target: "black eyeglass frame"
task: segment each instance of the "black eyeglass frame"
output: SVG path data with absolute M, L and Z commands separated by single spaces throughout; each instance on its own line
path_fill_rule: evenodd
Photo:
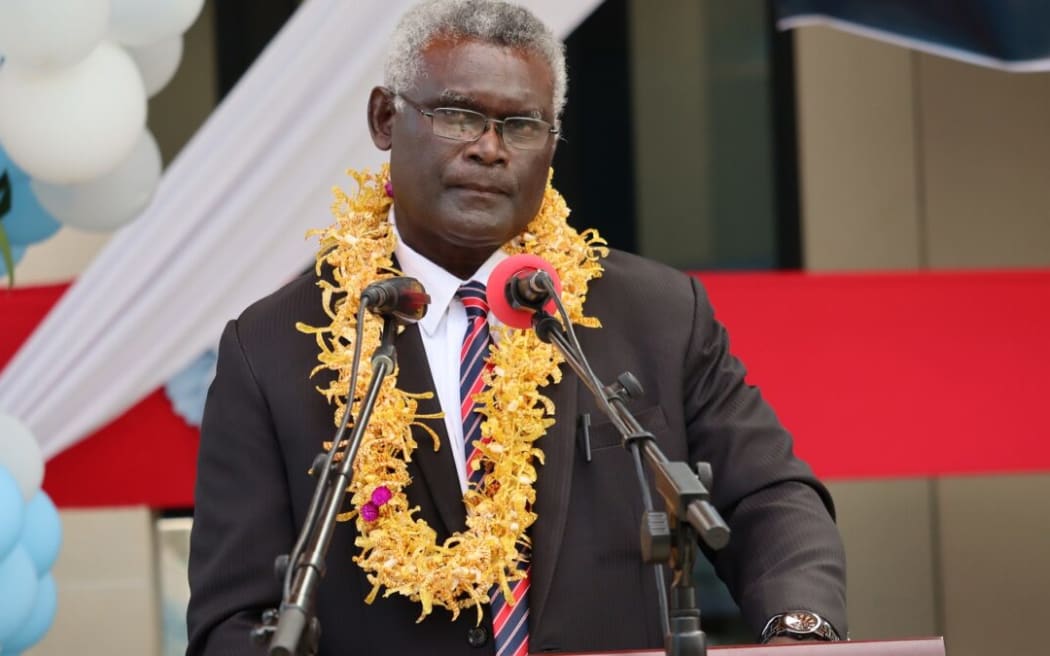
M 436 107 L 428 111 L 422 105 L 399 93 L 394 93 L 395 98 L 399 98 L 422 115 L 430 119 L 432 132 L 438 137 L 462 143 L 473 143 L 479 140 L 485 134 L 490 124 L 494 124 L 496 130 L 506 145 L 517 149 L 534 151 L 543 149 L 549 142 L 550 134 L 559 139 L 560 129 L 546 120 L 532 117 L 520 116 L 511 116 L 500 119 L 493 118 L 475 110 L 459 107 Z M 435 113 L 443 110 L 452 111 L 479 117 L 485 121 L 484 126 L 480 133 L 472 139 L 461 139 L 456 137 L 439 134 L 435 131 Z M 507 121 L 523 121 L 546 126 L 545 133 L 547 140 L 533 147 L 525 146 L 506 140 L 503 127 Z

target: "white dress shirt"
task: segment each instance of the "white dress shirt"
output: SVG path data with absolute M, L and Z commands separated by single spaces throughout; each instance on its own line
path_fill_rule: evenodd
M 459 384 L 461 347 L 467 327 L 467 318 L 464 306 L 455 296 L 456 291 L 465 282 L 429 260 L 402 241 L 391 211 L 391 218 L 397 240 L 395 255 L 400 269 L 405 275 L 418 279 L 432 298 L 427 313 L 419 322 L 420 333 L 439 402 L 444 412 L 444 420 L 462 492 L 466 490 L 465 449 L 460 408 L 461 404 Z M 493 268 L 508 256 L 498 248 L 469 279 L 486 283 Z M 490 329 L 501 324 L 490 312 L 489 319 Z

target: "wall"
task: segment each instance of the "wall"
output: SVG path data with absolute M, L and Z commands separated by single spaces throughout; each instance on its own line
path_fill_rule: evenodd
M 64 656 L 68 654 L 100 654 L 158 656 L 161 636 L 153 514 L 148 508 L 115 508 L 100 510 L 62 510 L 61 515 L 63 530 L 63 546 L 53 571 L 58 589 L 58 609 L 53 627 L 42 641 L 25 653 L 35 656 Z
M 824 28 L 806 28 L 795 33 L 804 260 L 809 270 L 942 269 L 1050 266 L 1050 74 L 1009 74 L 917 53 Z M 1042 610 L 1050 606 L 1050 568 L 1044 556 L 1050 552 L 1050 474 L 855 482 L 833 484 L 849 558 L 851 634 L 857 639 L 944 634 L 952 656 L 1000 653 L 1021 656 L 1046 653 L 1040 631 Z M 996 358 L 995 343 L 983 353 L 959 353 L 960 358 Z M 980 314 L 980 299 L 974 299 L 974 321 L 995 321 Z M 989 448 L 995 448 L 995 435 L 988 435 Z

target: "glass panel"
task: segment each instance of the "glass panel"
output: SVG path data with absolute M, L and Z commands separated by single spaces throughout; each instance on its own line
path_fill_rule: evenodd
M 185 653 L 187 645 L 186 612 L 190 594 L 187 576 L 190 533 L 193 519 L 187 517 L 159 518 L 156 524 L 158 552 L 158 574 L 160 591 L 162 656 L 181 656 Z

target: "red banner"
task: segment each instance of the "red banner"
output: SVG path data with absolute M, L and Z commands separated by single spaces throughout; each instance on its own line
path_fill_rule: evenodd
M 1050 270 L 1031 271 L 897 274 L 701 273 L 719 317 L 729 328 L 734 350 L 749 366 L 751 382 L 759 385 L 796 438 L 796 449 L 824 479 L 1050 471 L 1050 384 Z M 158 508 L 191 506 L 198 434 L 173 414 L 162 392 L 155 392 L 114 422 L 48 462 L 44 487 L 60 506 L 150 505 Z M 5 364 L 64 290 L 62 286 L 0 291 L 0 365 Z

